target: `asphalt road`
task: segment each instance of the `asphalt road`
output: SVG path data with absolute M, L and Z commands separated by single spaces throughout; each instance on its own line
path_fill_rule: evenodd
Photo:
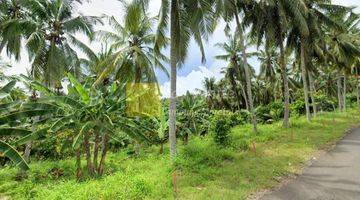
M 360 128 L 353 131 L 337 144 L 335 148 L 322 156 L 310 166 L 304 170 L 303 174 L 298 177 L 294 180 L 284 185 L 279 189 L 265 195 L 261 200 L 360 200 Z

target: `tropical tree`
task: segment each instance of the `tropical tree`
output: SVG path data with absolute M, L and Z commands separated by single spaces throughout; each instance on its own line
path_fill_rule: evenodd
M 334 21 L 342 26 L 338 29 L 334 29 L 328 28 L 326 32 L 326 39 L 328 46 L 330 61 L 333 65 L 336 65 L 338 72 L 338 78 L 337 82 L 338 90 L 338 94 L 339 108 L 341 111 L 346 109 L 346 93 L 347 89 L 346 84 L 347 75 L 351 73 L 351 69 L 354 63 L 356 63 L 358 58 L 360 54 L 360 49 L 358 44 L 360 43 L 359 36 L 359 29 L 357 26 L 359 22 L 359 15 L 352 13 L 348 16 L 346 12 L 343 13 L 332 17 Z
M 220 11 L 222 17 L 228 25 L 225 31 L 228 32 L 229 30 L 229 24 L 234 18 L 236 23 L 236 28 L 235 37 L 238 37 L 238 46 L 241 53 L 242 62 L 244 66 L 245 77 L 246 83 L 247 99 L 249 110 L 251 114 L 252 121 L 254 132 L 257 133 L 257 121 L 254 109 L 253 102 L 253 98 L 251 86 L 251 71 L 247 61 L 248 57 L 246 51 L 246 42 L 245 27 L 245 23 L 240 21 L 240 17 L 239 16 L 241 11 L 245 16 L 249 10 L 250 6 L 252 6 L 252 2 L 248 2 L 233 0 L 225 0 L 221 1 L 217 1 L 217 7 Z
M 22 136 L 30 134 L 31 132 L 23 129 L 19 129 L 10 127 L 6 121 L 2 121 L 0 120 L 0 136 L 1 136 L 0 143 L 0 157 L 4 156 L 10 158 L 8 159 L 12 160 L 15 165 L 20 167 L 21 169 L 26 170 L 30 168 L 25 160 L 15 148 L 14 146 L 7 143 L 4 139 L 7 137 L 11 137 Z M 0 104 L 1 111 L 1 115 L 0 116 L 6 116 L 7 115 L 3 112 L 5 111 L 12 110 L 12 108 L 19 105 L 17 102 L 12 101 L 11 97 L 10 99 L 10 94 L 14 87 L 17 81 L 13 80 L 2 87 L 1 87 L 0 92 L 0 98 L 2 102 L 2 104 Z M 0 119 L 3 119 L 4 118 L 0 117 Z
M 57 0 L 53 1 L 47 0 L 33 0 L 31 5 L 33 12 L 31 16 L 31 23 L 33 27 L 32 31 L 25 36 L 27 40 L 26 45 L 30 57 L 32 61 L 31 75 L 36 79 L 41 81 L 52 87 L 58 88 L 61 87 L 61 79 L 65 76 L 66 72 L 75 71 L 73 68 L 79 67 L 78 60 L 78 56 L 76 52 L 75 47 L 81 48 L 85 45 L 74 36 L 79 33 L 84 34 L 89 38 L 93 38 L 93 26 L 98 23 L 102 23 L 98 17 L 86 16 L 81 15 L 75 16 L 73 8 L 73 1 L 67 1 Z
M 246 109 L 249 110 L 249 105 L 247 96 L 245 92 L 246 78 L 244 64 L 240 57 L 241 57 L 240 49 L 238 40 L 234 37 L 229 36 L 229 40 L 228 43 L 218 43 L 215 45 L 219 47 L 226 53 L 222 55 L 218 55 L 214 58 L 221 60 L 229 61 L 229 64 L 227 68 L 229 73 L 227 74 L 230 79 L 229 79 L 232 84 L 233 91 L 234 91 L 239 103 L 239 107 L 241 101 L 240 96 L 236 88 L 236 82 L 234 78 L 235 77 L 237 77 L 238 85 L 239 83 L 242 93 L 243 97 L 245 100 Z M 235 71 L 235 73 L 231 72 Z
M 198 96 L 190 94 L 190 93 L 191 92 L 187 91 L 186 95 L 182 97 L 181 98 L 179 106 L 180 113 L 179 114 L 179 121 L 180 125 L 179 130 L 184 140 L 184 145 L 188 144 L 189 135 L 194 134 L 198 134 L 199 132 L 198 128 L 199 124 L 199 120 L 198 117 L 197 112 L 205 106 L 204 102 L 202 98 Z
M 68 87 L 69 94 L 65 96 L 52 91 L 38 82 L 32 80 L 24 76 L 20 77 L 24 82 L 43 94 L 34 102 L 24 102 L 7 113 L 0 117 L 1 124 L 13 124 L 12 128 L 15 130 L 21 130 L 25 136 L 14 142 L 14 146 L 25 144 L 30 140 L 40 140 L 43 134 L 50 133 L 55 135 L 63 130 L 71 130 L 70 140 L 71 144 L 64 144 L 65 147 L 69 147 L 74 149 L 76 154 L 77 178 L 80 178 L 82 174 L 81 161 L 81 155 L 85 154 L 87 165 L 88 174 L 101 176 L 104 172 L 105 168 L 105 162 L 108 149 L 108 144 L 110 139 L 117 139 L 122 134 L 126 134 L 136 140 L 149 140 L 143 133 L 146 128 L 142 129 L 136 124 L 132 118 L 127 116 L 126 111 L 126 103 L 124 95 L 124 84 L 115 83 L 99 86 L 95 91 L 92 87 L 93 81 L 90 79 L 83 85 L 78 82 L 74 76 L 68 73 L 68 77 L 70 84 Z M 31 124 L 31 126 L 26 123 L 18 123 L 21 118 L 30 118 L 36 116 L 41 117 L 40 121 Z M 10 128 L 5 127 L 1 127 L 0 132 L 4 132 Z M 32 131 L 32 126 L 41 127 Z M 91 143 L 95 144 L 94 145 L 91 152 Z
M 177 0 L 162 0 L 159 16 L 159 24 L 157 34 L 159 36 L 164 36 L 170 19 L 170 63 L 171 67 L 170 78 L 170 96 L 169 119 L 169 131 L 170 151 L 170 155 L 173 160 L 176 154 L 176 83 L 177 69 L 186 58 L 188 48 L 191 36 L 193 37 L 198 45 L 202 54 L 202 61 L 205 62 L 205 52 L 203 44 L 203 39 L 207 39 L 209 35 L 214 31 L 218 15 L 214 6 L 214 1 L 190 0 L 179 1 Z M 156 40 L 156 46 L 162 43 L 161 40 Z
M 203 82 L 203 88 L 204 86 L 206 98 L 209 109 L 214 109 L 216 105 L 215 102 L 214 95 L 215 97 L 214 93 L 216 89 L 216 87 L 215 82 L 216 84 L 216 79 L 213 77 L 209 78 L 207 77 L 206 76 Z
M 152 83 L 157 83 L 157 80 L 155 70 L 159 69 L 167 74 L 169 73 L 163 64 L 164 63 L 168 62 L 168 58 L 159 51 L 154 49 L 156 40 L 160 40 L 153 31 L 153 27 L 156 18 L 148 18 L 147 7 L 137 1 L 132 1 L 131 3 L 123 2 L 126 12 L 124 18 L 124 25 L 120 24 L 114 17 L 109 17 L 109 22 L 114 30 L 112 31 L 101 31 L 97 32 L 99 38 L 111 44 L 110 49 L 113 49 L 114 52 L 106 62 L 107 66 L 102 69 L 103 70 L 97 82 L 98 83 L 109 76 L 113 72 L 115 72 L 115 79 L 124 82 L 128 81 L 129 82 L 139 83 L 143 82 Z M 163 48 L 168 42 L 168 38 L 162 36 L 162 47 L 158 46 L 157 48 Z
M 34 28 L 30 20 L 32 5 L 31 1 L 6 0 L 5 0 L 1 2 L 0 7 L 0 54 L 6 47 L 6 51 L 9 56 L 14 56 L 16 60 L 20 59 L 22 41 L 24 38 L 26 33 L 30 32 Z
M 265 37 L 265 46 L 273 45 L 279 48 L 280 51 L 279 64 L 281 71 L 284 88 L 284 104 L 285 109 L 284 116 L 284 127 L 289 127 L 289 102 L 290 97 L 289 86 L 289 82 L 286 63 L 286 55 L 284 42 L 290 28 L 295 24 L 299 29 L 302 35 L 308 35 L 308 29 L 304 12 L 307 10 L 306 4 L 302 0 L 290 1 L 283 1 L 277 0 L 273 1 L 263 0 L 253 5 L 252 12 L 251 11 L 244 21 L 251 23 L 251 36 L 257 39 L 259 45 L 262 43 Z

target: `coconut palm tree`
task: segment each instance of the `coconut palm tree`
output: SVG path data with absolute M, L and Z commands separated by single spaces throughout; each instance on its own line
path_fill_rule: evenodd
M 170 78 L 170 97 L 169 120 L 169 130 L 170 152 L 171 158 L 174 158 L 176 154 L 176 100 L 176 81 L 177 69 L 186 58 L 188 48 L 191 36 L 193 37 L 198 45 L 202 54 L 202 61 L 205 62 L 205 52 L 203 44 L 203 40 L 206 40 L 210 34 L 214 31 L 216 25 L 218 14 L 215 9 L 213 0 L 208 1 L 196 0 L 162 0 L 159 16 L 159 22 L 157 35 L 161 36 L 165 34 L 168 24 L 170 18 L 170 63 L 171 67 Z M 155 44 L 161 44 L 161 40 L 157 40 Z
M 284 127 L 289 127 L 289 100 L 290 96 L 286 62 L 286 54 L 284 44 L 286 36 L 288 33 L 288 29 L 291 27 L 292 23 L 296 24 L 303 35 L 308 35 L 308 29 L 304 13 L 306 10 L 306 6 L 302 0 L 288 1 L 283 1 L 277 0 L 273 1 L 267 0 L 262 0 L 256 3 L 245 20 L 251 23 L 251 36 L 257 39 L 259 45 L 262 43 L 265 37 L 265 45 L 274 41 L 274 45 L 280 49 L 279 66 L 280 66 L 284 87 L 284 104 L 285 109 L 284 116 Z
M 73 1 L 52 0 L 33 0 L 32 8 L 34 11 L 31 16 L 31 21 L 33 28 L 31 32 L 26 35 L 27 40 L 26 45 L 29 55 L 32 61 L 32 66 L 31 73 L 33 77 L 53 87 L 60 87 L 60 82 L 66 72 L 75 67 L 78 67 L 78 57 L 74 47 L 82 47 L 83 43 L 78 40 L 74 35 L 80 33 L 85 34 L 88 38 L 93 38 L 93 26 L 98 23 L 102 23 L 98 17 L 84 16 L 81 15 L 75 16 L 73 8 Z
M 241 59 L 241 55 L 239 46 L 240 46 L 238 41 L 235 37 L 229 36 L 228 41 L 227 43 L 217 43 L 216 46 L 220 48 L 224 51 L 225 54 L 215 56 L 216 59 L 227 61 L 229 62 L 228 69 L 229 74 L 227 75 L 231 75 L 233 70 L 235 72 L 236 76 L 242 92 L 243 98 L 245 99 L 246 105 L 246 109 L 249 110 L 249 105 L 248 96 L 245 92 L 245 88 L 244 85 L 246 85 L 245 69 L 243 63 Z M 232 80 L 234 91 L 238 100 L 240 106 L 240 104 L 241 100 L 239 95 L 234 84 L 236 83 Z
M 34 27 L 30 20 L 32 5 L 33 0 L 29 1 L 9 0 L 1 1 L 0 8 L 0 54 L 5 47 L 8 56 L 14 56 L 16 60 L 20 59 L 21 48 L 22 42 L 24 38 L 26 33 L 31 32 Z
M 120 79 L 124 82 L 128 81 L 138 83 L 142 82 L 153 83 L 157 83 L 155 72 L 156 68 L 168 74 L 168 72 L 163 63 L 168 62 L 168 58 L 159 51 L 155 50 L 155 42 L 157 38 L 152 29 L 153 25 L 155 22 L 155 18 L 150 18 L 146 12 L 147 8 L 143 4 L 133 1 L 131 3 L 123 2 L 126 12 L 124 18 L 124 25 L 120 24 L 114 17 L 109 17 L 109 24 L 113 27 L 114 31 L 100 31 L 96 33 L 102 40 L 107 42 L 112 45 L 110 47 L 114 52 L 107 62 L 107 67 L 105 67 L 97 82 L 101 81 L 109 76 L 113 71 L 115 74 L 115 79 L 120 80 Z M 162 41 L 163 46 L 167 44 L 168 40 L 165 36 Z
M 207 77 L 206 76 L 203 82 L 203 86 L 205 90 L 207 102 L 209 106 L 209 109 L 214 109 L 216 105 L 215 102 L 214 95 L 215 97 L 214 93 L 216 89 L 216 81 L 214 77 L 209 78 Z
M 225 31 L 228 32 L 230 28 L 229 24 L 234 18 L 236 23 L 236 30 L 235 35 L 238 39 L 239 50 L 241 51 L 241 58 L 244 65 L 245 78 L 246 82 L 247 102 L 248 102 L 249 112 L 251 113 L 254 132 L 257 133 L 257 122 L 253 105 L 253 101 L 251 85 L 251 74 L 249 66 L 248 66 L 246 50 L 246 43 L 245 45 L 246 40 L 244 28 L 245 23 L 240 21 L 240 12 L 243 12 L 245 16 L 249 10 L 249 6 L 251 6 L 253 2 L 249 1 L 248 2 L 233 0 L 224 0 L 218 1 L 216 5 L 222 17 L 228 25 Z
M 347 16 L 345 12 L 341 15 L 332 16 L 332 18 L 340 24 L 341 24 L 341 29 L 334 29 L 328 28 L 326 31 L 326 37 L 328 45 L 328 49 L 330 60 L 333 65 L 337 65 L 337 69 L 339 73 L 337 82 L 338 88 L 338 94 L 339 108 L 341 111 L 346 109 L 346 78 L 351 72 L 351 67 L 357 60 L 360 54 L 360 50 L 359 46 L 360 42 L 359 35 L 359 28 L 356 26 L 359 22 L 359 15 L 352 13 Z

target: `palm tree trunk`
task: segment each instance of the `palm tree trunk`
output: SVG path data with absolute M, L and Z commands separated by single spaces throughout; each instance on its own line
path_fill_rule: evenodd
M 244 88 L 242 84 L 241 87 L 242 95 L 245 101 L 246 110 L 249 110 L 249 107 L 246 93 Z
M 342 89 L 341 76 L 339 76 L 337 80 L 337 87 L 338 99 L 338 103 L 339 111 L 341 112 L 343 109 L 343 104 Z
M 81 168 L 81 147 L 79 147 L 76 151 L 76 174 L 77 180 L 81 180 L 80 179 L 82 175 Z
M 178 55 L 177 45 L 179 42 L 179 34 L 178 30 L 179 26 L 179 9 L 178 0 L 172 0 L 171 3 L 171 28 L 170 26 L 171 32 L 171 41 L 170 58 L 171 66 L 170 83 L 171 87 L 170 96 L 169 119 L 169 131 L 170 153 L 170 157 L 173 162 L 176 155 L 177 150 L 176 149 L 176 95 L 177 97 L 176 90 L 177 71 Z
M 254 132 L 257 133 L 257 120 L 253 106 L 253 102 L 251 81 L 251 77 L 249 67 L 247 61 L 246 49 L 245 42 L 244 31 L 242 30 L 239 18 L 237 13 L 236 11 L 235 16 L 240 42 L 242 54 L 242 58 L 244 67 L 246 83 L 247 97 L 249 109 L 249 111 L 251 114 L 251 116 L 253 127 Z
M 91 158 L 91 153 L 89 140 L 90 136 L 89 133 L 86 133 L 84 136 L 84 149 L 86 157 L 88 173 L 92 176 L 93 175 L 94 167 L 93 169 L 93 164 Z
M 304 93 L 304 97 L 306 112 L 307 121 L 310 122 L 311 122 L 311 117 L 309 105 L 309 101 L 308 86 L 306 74 L 306 68 L 305 47 L 305 42 L 303 38 L 301 41 L 301 60 L 300 62 L 302 75 L 303 87 Z
M 232 89 L 234 93 L 237 100 L 238 108 L 239 111 L 241 108 L 241 99 L 240 94 L 239 94 L 236 86 L 236 82 L 233 76 L 232 78 L 231 76 L 230 80 Z
M 103 174 L 105 167 L 105 162 L 108 146 L 108 139 L 109 139 L 107 134 L 104 134 L 102 140 L 102 153 L 101 158 L 98 169 L 98 174 L 101 176 Z
M 315 98 L 314 96 L 316 91 L 315 90 L 314 82 L 312 74 L 308 72 L 309 81 L 310 91 L 310 96 L 312 103 L 313 113 L 315 117 L 317 114 L 317 108 Z
M 343 77 L 344 82 L 343 85 L 344 83 L 343 90 L 343 100 L 344 98 L 343 103 L 343 111 L 346 111 L 346 100 L 347 86 L 346 87 L 347 82 L 346 75 L 344 71 L 344 79 Z
M 24 158 L 27 163 L 31 162 L 30 161 L 30 154 L 32 147 L 32 141 L 29 141 L 26 145 L 26 147 L 24 153 Z
M 95 135 L 94 145 L 93 160 L 94 169 L 97 169 L 98 167 L 98 154 L 99 150 L 100 136 L 98 132 Z
M 360 75 L 358 69 L 358 67 L 356 67 L 356 87 L 357 103 L 358 109 L 360 109 L 360 81 L 359 83 Z
M 286 67 L 284 47 L 283 40 L 281 37 L 280 42 L 281 40 L 280 49 L 280 65 L 281 71 L 284 87 L 284 116 L 283 127 L 288 128 L 289 128 L 290 107 L 290 94 L 289 90 L 288 77 Z

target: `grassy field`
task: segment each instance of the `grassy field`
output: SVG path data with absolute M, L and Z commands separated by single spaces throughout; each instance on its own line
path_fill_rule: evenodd
M 327 113 L 319 115 L 310 125 L 303 117 L 291 119 L 292 127 L 287 130 L 282 129 L 281 123 L 259 126 L 260 134 L 254 136 L 249 125 L 235 127 L 232 131 L 232 143 L 230 148 L 224 149 L 217 148 L 210 137 L 200 138 L 196 137 L 190 139 L 190 143 L 186 146 L 179 145 L 179 156 L 176 162 L 178 177 L 178 199 L 246 199 L 249 195 L 267 188 L 275 187 L 285 178 L 299 171 L 306 161 L 310 159 L 313 154 L 320 149 L 326 149 L 343 136 L 346 130 L 355 125 L 360 125 L 360 113 L 356 110 L 351 110 L 346 113 Z M 0 198 L 19 199 L 112 199 L 173 199 L 172 175 L 173 169 L 169 162 L 168 154 L 158 155 L 158 147 L 153 146 L 144 150 L 139 157 L 131 157 L 124 151 L 117 153 L 110 154 L 107 163 L 107 175 L 102 178 L 77 182 L 75 178 L 74 160 L 33 162 L 27 178 L 19 181 L 18 169 L 9 168 L 0 169 Z M 256 152 L 252 147 L 256 146 Z

